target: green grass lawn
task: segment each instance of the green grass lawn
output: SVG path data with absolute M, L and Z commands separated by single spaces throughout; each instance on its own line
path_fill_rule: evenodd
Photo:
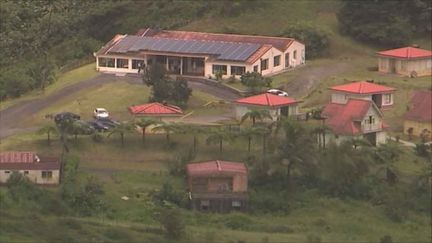
M 0 111 L 6 108 L 19 103 L 25 101 L 37 98 L 41 98 L 47 96 L 56 92 L 65 87 L 94 77 L 98 74 L 95 68 L 95 63 L 91 63 L 65 73 L 60 75 L 56 81 L 52 84 L 46 87 L 44 91 L 38 90 L 34 90 L 26 94 L 21 97 L 12 99 L 8 99 L 0 102 Z

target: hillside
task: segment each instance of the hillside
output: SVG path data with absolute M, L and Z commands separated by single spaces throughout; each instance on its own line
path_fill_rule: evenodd
M 43 197 L 22 195 L 32 190 L 10 192 L 8 187 L 0 187 L 0 242 L 36 241 L 45 242 L 180 242 L 166 237 L 157 219 L 159 206 L 151 198 L 167 183 L 178 193 L 184 193 L 184 177 L 171 173 L 173 166 L 180 164 L 193 144 L 193 136 L 183 133 L 171 135 L 172 144 L 167 143 L 165 134 L 149 134 L 144 145 L 140 134 L 128 133 L 123 147 L 117 134 L 104 136 L 100 143 L 85 135 L 70 139 L 70 156 L 80 157 L 78 177 L 95 176 L 103 186 L 105 194 L 100 197 L 109 209 L 98 214 L 82 215 L 73 211 L 61 198 L 62 188 L 43 188 Z M 412 148 L 398 147 L 400 151 L 392 166 L 400 173 L 401 185 L 393 187 L 386 185 L 374 188 L 378 183 L 368 176 L 368 184 L 361 185 L 355 190 L 371 192 L 369 197 L 361 198 L 348 195 L 333 195 L 323 192 L 317 182 L 302 185 L 288 191 L 285 181 L 264 186 L 251 182 L 251 197 L 255 203 L 249 213 L 214 214 L 181 209 L 187 233 L 181 242 L 377 242 L 387 235 L 395 242 L 428 242 L 431 236 L 429 208 L 423 204 L 428 198 L 428 190 L 414 182 L 426 173 L 431 161 L 415 154 Z M 138 29 L 147 26 L 194 31 L 266 35 L 280 35 L 284 29 L 297 22 L 307 22 L 327 32 L 331 43 L 323 56 L 307 61 L 306 67 L 273 76 L 273 86 L 285 88 L 293 97 L 303 100 L 301 111 L 322 107 L 329 99 L 328 87 L 352 80 L 370 79 L 397 88 L 395 108 L 385 114 L 395 134 L 401 133 L 401 116 L 405 111 L 411 90 L 431 88 L 431 77 L 411 79 L 368 70 L 376 64 L 374 54 L 380 47 L 364 44 L 340 34 L 336 14 L 341 5 L 341 1 L 255 1 L 250 7 L 231 5 L 231 1 L 216 1 L 207 5 L 202 1 L 181 2 L 177 1 L 130 1 L 116 2 L 94 10 L 97 14 L 91 18 L 96 23 L 81 35 L 92 40 L 91 51 L 95 51 L 116 33 L 133 33 Z M 148 101 L 150 88 L 122 77 L 112 77 L 109 82 L 64 95 L 35 114 L 18 122 L 31 131 L 11 136 L 1 141 L 0 151 L 15 150 L 34 150 L 51 155 L 61 155 L 63 147 L 57 135 L 49 146 L 45 135 L 34 133 L 35 128 L 48 123 L 44 115 L 66 110 L 80 114 L 86 119 L 91 119 L 91 110 L 101 103 L 120 119 L 131 119 L 126 106 Z M 263 153 L 261 137 L 253 137 L 251 153 L 246 152 L 246 141 L 244 137 L 224 142 L 223 153 L 219 153 L 219 145 L 206 143 L 206 135 L 198 134 L 198 150 L 193 161 L 220 159 L 246 162 L 252 168 Z M 60 90 L 98 76 L 92 63 L 66 72 L 59 72 L 56 82 L 41 90 L 30 91 L 18 98 L 9 98 L 1 103 L 1 110 L 19 103 L 58 94 Z M 185 112 L 209 117 L 228 113 L 229 106 L 219 102 L 220 98 L 195 89 Z M 414 43 L 431 50 L 431 36 L 419 36 Z M 383 164 L 373 162 L 370 173 L 376 175 Z M 52 50 L 61 52 L 68 42 L 53 44 Z M 68 65 L 75 48 L 70 48 L 62 65 Z M 86 59 L 90 52 L 71 59 Z M 162 201 L 163 206 L 176 207 L 170 202 Z M 24 200 L 13 201 L 14 196 L 19 197 Z M 414 199 L 413 193 L 423 194 Z M 265 158 L 270 164 L 273 158 Z M 294 177 L 301 172 L 295 170 Z M 414 192 L 413 188 L 421 188 Z

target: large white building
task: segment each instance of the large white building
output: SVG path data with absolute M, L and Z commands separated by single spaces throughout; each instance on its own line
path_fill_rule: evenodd
M 270 75 L 305 64 L 305 46 L 297 40 L 290 38 L 244 35 L 220 34 L 199 32 L 179 31 L 158 30 L 147 28 L 139 31 L 134 35 L 117 35 L 97 52 L 95 53 L 97 70 L 104 72 L 127 73 L 137 73 L 145 67 L 154 63 L 159 63 L 165 66 L 169 74 L 204 77 L 215 77 L 216 72 L 222 72 L 224 78 L 234 75 L 238 77 L 245 72 L 258 72 L 264 75 Z

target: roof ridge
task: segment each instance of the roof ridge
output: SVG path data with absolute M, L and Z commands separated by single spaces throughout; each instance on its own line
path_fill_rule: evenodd
M 287 37 L 277 37 L 260 35 L 244 34 L 239 34 L 221 33 L 204 32 L 196 31 L 178 30 L 163 30 L 161 31 L 170 32 L 183 32 L 196 33 L 214 35 L 222 35 L 241 36 L 252 37 L 271 38 L 275 39 L 274 38 L 286 40 L 296 40 L 295 38 Z

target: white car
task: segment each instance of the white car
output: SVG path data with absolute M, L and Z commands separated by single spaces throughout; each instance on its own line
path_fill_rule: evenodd
M 277 89 L 271 89 L 267 90 L 267 94 L 268 93 L 274 94 L 280 96 L 288 97 L 288 93 L 284 91 Z
M 96 108 L 94 111 L 94 117 L 97 118 L 108 118 L 109 116 L 109 112 L 104 108 Z

